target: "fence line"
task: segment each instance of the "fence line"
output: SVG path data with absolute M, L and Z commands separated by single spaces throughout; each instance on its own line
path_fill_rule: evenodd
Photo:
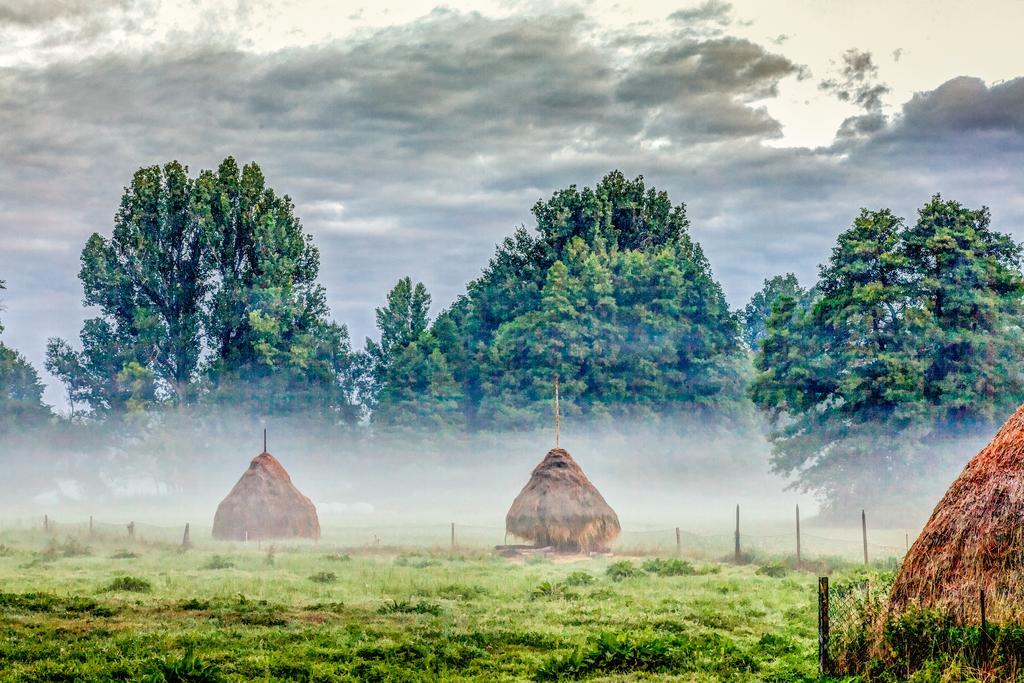
M 850 538 L 844 539 L 807 533 L 806 523 L 799 540 L 793 532 L 753 534 L 745 529 L 739 539 L 735 533 L 700 533 L 676 527 L 625 526 L 613 549 L 623 555 L 631 552 L 673 552 L 714 559 L 726 559 L 741 551 L 746 558 L 751 552 L 768 556 L 795 556 L 799 542 L 801 559 L 833 557 L 855 558 L 863 551 L 864 539 Z M 442 547 L 479 548 L 503 544 L 507 541 L 506 530 L 501 526 L 478 523 L 402 523 L 390 521 L 377 524 L 333 525 L 324 527 L 321 544 L 353 547 L 432 548 Z M 93 516 L 68 522 L 46 515 L 0 519 L 0 534 L 9 531 L 41 530 L 52 535 L 87 534 L 103 539 L 120 538 L 128 541 L 181 541 L 184 524 L 171 526 L 126 520 L 119 522 L 99 520 Z M 905 547 L 867 541 L 866 547 L 872 556 L 878 558 L 903 557 Z M 192 543 L 206 535 L 204 527 L 192 524 Z M 739 540 L 741 548 L 734 545 Z

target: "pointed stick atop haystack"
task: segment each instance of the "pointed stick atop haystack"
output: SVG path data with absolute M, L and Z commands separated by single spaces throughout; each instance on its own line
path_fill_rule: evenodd
M 555 426 L 555 448 L 560 448 L 560 421 L 559 398 L 559 378 L 557 372 L 554 377 L 554 404 Z

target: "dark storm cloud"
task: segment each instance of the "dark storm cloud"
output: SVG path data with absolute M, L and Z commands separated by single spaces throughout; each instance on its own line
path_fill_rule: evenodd
M 529 224 L 532 203 L 571 183 L 592 184 L 613 167 L 648 180 L 688 206 L 694 228 L 730 298 L 738 307 L 768 275 L 793 270 L 807 280 L 860 206 L 890 205 L 908 215 L 935 191 L 991 205 L 998 220 L 1020 216 L 1020 203 L 1004 211 L 987 190 L 1003 186 L 986 175 L 1022 161 L 1012 140 L 984 147 L 984 159 L 963 144 L 955 158 L 942 156 L 965 135 L 1020 136 L 1019 83 L 988 88 L 979 82 L 951 83 L 912 99 L 894 123 L 860 117 L 847 125 L 856 132 L 826 149 L 775 149 L 762 143 L 780 134 L 780 125 L 758 102 L 776 93 L 782 79 L 806 76 L 801 66 L 761 45 L 725 35 L 700 35 L 682 27 L 665 35 L 620 30 L 604 37 L 579 13 L 498 19 L 438 10 L 423 20 L 342 41 L 260 55 L 224 46 L 223 41 L 155 47 L 145 53 L 0 69 L 0 277 L 8 279 L 5 339 L 39 364 L 47 335 L 76 336 L 81 318 L 78 254 L 90 231 L 108 232 L 123 186 L 139 166 L 179 159 L 196 171 L 214 166 L 228 154 L 261 163 L 271 185 L 295 198 L 298 212 L 322 249 L 322 275 L 336 317 L 350 325 L 357 344 L 373 330 L 373 310 L 398 278 L 407 274 L 428 284 L 438 305 L 446 305 L 480 272 L 498 241 L 520 223 Z M 691 21 L 712 21 L 723 13 L 709 11 Z

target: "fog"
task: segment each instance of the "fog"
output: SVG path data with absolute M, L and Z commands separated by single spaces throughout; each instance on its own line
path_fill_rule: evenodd
M 116 438 L 103 426 L 76 425 L 55 432 L 17 434 L 8 442 L 5 495 L 0 512 L 5 524 L 38 524 L 44 515 L 60 523 L 81 524 L 91 516 L 98 522 L 121 525 L 130 521 L 173 530 L 188 522 L 200 535 L 208 532 L 217 506 L 262 448 L 262 429 L 268 429 L 268 449 L 290 473 L 293 483 L 316 504 L 325 538 L 348 544 L 440 544 L 449 542 L 450 524 L 455 523 L 459 540 L 484 545 L 503 542 L 504 513 L 554 441 L 554 429 L 465 435 L 422 431 L 385 431 L 365 426 L 329 428 L 298 419 L 263 420 L 225 413 L 191 416 L 167 413 L 156 423 L 123 426 Z M 770 471 L 770 447 L 763 426 L 748 418 L 721 418 L 636 421 L 597 425 L 564 423 L 559 443 L 570 452 L 621 519 L 624 543 L 663 545 L 674 542 L 672 529 L 727 546 L 735 526 L 735 506 L 740 505 L 745 540 L 789 538 L 796 504 L 807 527 L 858 528 L 860 514 L 817 519 L 821 503 L 811 494 L 794 491 L 793 482 Z M 991 435 L 950 435 L 932 455 L 929 465 L 896 500 L 866 504 L 872 525 L 892 544 L 918 529 L 955 475 Z M 885 473 L 875 473 L 880 488 L 887 485 Z

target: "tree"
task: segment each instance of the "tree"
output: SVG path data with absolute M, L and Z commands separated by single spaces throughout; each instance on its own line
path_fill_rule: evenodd
M 93 233 L 82 252 L 80 277 L 85 292 L 84 305 L 98 307 L 102 315 L 88 322 L 82 333 L 83 355 L 72 359 L 69 345 L 53 339 L 47 362 L 96 409 L 121 408 L 117 375 L 132 368 L 151 375 L 154 396 L 182 406 L 190 401 L 201 353 L 201 315 L 207 280 L 204 258 L 207 234 L 194 215 L 194 185 L 183 165 L 174 161 L 162 167 L 139 168 L 123 195 L 110 239 Z M 78 377 L 67 374 L 82 371 Z
M 693 409 L 716 411 L 735 408 L 744 401 L 737 323 L 699 245 L 690 239 L 684 205 L 672 206 L 666 193 L 645 187 L 642 177 L 630 182 L 614 171 L 592 189 L 571 187 L 534 206 L 537 228 L 535 235 L 521 229 L 502 243 L 481 277 L 470 284 L 465 295 L 439 317 L 458 331 L 454 340 L 446 338 L 439 343 L 463 384 L 463 407 L 470 424 L 478 427 L 534 425 L 548 420 L 554 373 L 561 375 L 566 408 L 596 419 L 628 414 L 667 415 Z
M 83 249 L 81 274 L 87 305 L 99 306 L 102 315 L 86 322 L 80 335 L 82 351 L 75 351 L 65 340 L 50 339 L 46 366 L 63 381 L 72 402 L 86 402 L 96 415 L 114 415 L 166 403 L 182 407 L 203 400 L 218 400 L 260 415 L 312 409 L 350 423 L 359 418 L 353 399 L 357 372 L 346 329 L 330 321 L 324 289 L 318 282 L 319 253 L 295 216 L 292 201 L 268 188 L 256 163 L 240 168 L 230 157 L 214 172 L 205 170 L 194 180 L 179 162 L 139 170 L 124 194 L 110 239 L 94 234 Z
M 1024 347 L 1020 331 L 1021 297 L 1024 287 L 1021 276 L 1021 247 L 1008 235 L 991 230 L 988 208 L 973 210 L 935 195 L 919 212 L 916 224 L 905 233 L 903 253 L 914 269 L 913 292 L 930 323 L 925 330 L 925 390 L 928 401 L 941 409 L 940 420 L 947 425 L 976 421 L 990 421 L 1019 402 L 1024 391 L 1019 365 Z
M 775 298 L 755 362 L 757 375 L 749 390 L 755 403 L 769 414 L 773 424 L 774 466 L 780 473 L 799 476 L 799 487 L 821 493 L 833 508 L 861 505 L 907 484 L 935 452 L 934 441 L 953 429 L 966 431 L 1023 399 L 1020 375 L 1010 365 L 1021 352 L 1019 331 L 1021 282 L 1018 247 L 1006 236 L 989 230 L 987 210 L 970 212 L 954 202 L 944 203 L 937 196 L 921 212 L 917 224 L 909 228 L 888 210 L 863 211 L 839 238 L 828 263 L 822 267 L 810 306 L 787 294 Z
M 319 252 L 294 213 L 294 205 L 288 196 L 279 196 L 266 185 L 261 169 L 254 163 L 240 169 L 231 157 L 222 162 L 216 173 L 204 172 L 197 181 L 202 220 L 211 236 L 206 260 L 212 276 L 210 301 L 203 320 L 212 353 L 207 372 L 213 398 L 259 414 L 277 414 L 313 410 L 350 424 L 359 418 L 354 401 L 356 369 L 346 328 L 330 321 L 325 290 L 318 282 Z
M 440 429 L 458 427 L 461 422 L 460 408 L 461 390 L 453 376 L 447 359 L 441 349 L 434 329 L 429 324 L 430 295 L 422 283 L 413 284 L 410 277 L 401 278 L 388 295 L 385 307 L 376 309 L 376 318 L 380 336 L 379 342 L 367 338 L 366 347 L 370 365 L 371 383 L 367 398 L 373 421 L 378 424 L 403 427 Z M 451 336 L 450 322 L 446 320 L 436 327 L 439 334 Z
M 741 317 L 744 341 L 750 349 L 756 351 L 761 340 L 765 336 L 767 319 L 771 314 L 774 302 L 783 296 L 791 297 L 799 302 L 808 302 L 810 294 L 800 286 L 796 276 L 791 272 L 764 280 L 762 288 L 754 294 L 744 309 Z
M 51 411 L 43 402 L 43 386 L 36 371 L 22 355 L 0 342 L 0 434 L 6 434 L 15 430 L 35 426 L 50 417 Z M 0 292 L 6 289 L 5 281 L 0 278 Z M 4 325 L 0 321 L 0 333 L 4 332 Z M 0 304 L 0 312 L 4 308 Z

